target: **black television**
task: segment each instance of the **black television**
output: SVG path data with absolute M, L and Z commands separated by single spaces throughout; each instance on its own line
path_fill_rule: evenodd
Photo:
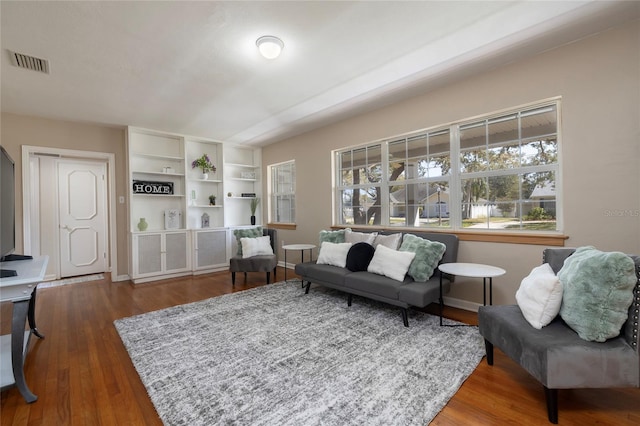
M 15 249 L 15 166 L 13 161 L 4 148 L 0 146 L 0 244 L 0 261 L 11 260 L 11 256 Z M 6 269 L 0 269 L 0 277 L 8 277 L 16 275 L 15 271 Z
M 0 146 L 0 218 L 0 259 L 14 252 L 15 248 L 15 166 L 13 161 L 4 148 Z

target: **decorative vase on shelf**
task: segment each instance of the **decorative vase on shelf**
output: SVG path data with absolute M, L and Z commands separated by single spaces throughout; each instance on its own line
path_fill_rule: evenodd
M 201 179 L 206 180 L 207 180 L 209 176 L 208 173 L 202 173 L 201 178 Z
M 256 197 L 251 199 L 250 207 L 251 215 L 251 225 L 255 225 L 256 221 L 256 216 L 255 216 L 257 209 L 257 207 L 260 201 L 260 198 Z
M 148 223 L 147 223 L 145 218 L 141 218 L 137 226 L 140 232 L 141 231 L 146 231 L 147 227 L 148 227 Z

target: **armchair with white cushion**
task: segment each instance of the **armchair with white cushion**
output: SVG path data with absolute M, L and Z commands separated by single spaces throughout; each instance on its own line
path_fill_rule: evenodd
M 273 270 L 274 282 L 276 278 L 277 257 L 275 248 L 277 247 L 277 231 L 273 229 L 262 228 L 260 237 L 260 228 L 255 228 L 251 230 L 235 230 L 234 232 L 240 249 L 235 256 L 230 259 L 230 269 L 232 276 L 232 285 L 235 285 L 236 272 L 244 272 L 246 284 L 247 272 L 265 272 L 267 285 L 270 281 L 270 274 Z M 255 234 L 251 234 L 252 230 Z

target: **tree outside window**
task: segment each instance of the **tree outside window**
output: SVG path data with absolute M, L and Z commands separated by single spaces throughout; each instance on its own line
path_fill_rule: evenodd
M 384 226 L 551 231 L 557 231 L 558 127 L 558 103 L 554 102 L 496 116 L 455 124 L 445 128 L 417 132 L 401 137 L 356 148 L 337 151 L 335 158 L 338 175 L 337 202 L 338 210 L 336 216 L 338 224 Z

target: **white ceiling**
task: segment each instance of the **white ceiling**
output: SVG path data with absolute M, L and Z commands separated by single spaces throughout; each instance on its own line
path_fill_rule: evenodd
M 1 23 L 1 107 L 4 112 L 110 125 L 131 125 L 246 144 L 265 145 L 429 90 L 438 86 L 593 34 L 639 16 L 640 2 L 564 1 L 486 1 L 438 2 L 434 1 L 284 2 L 268 1 L 76 2 L 0 2 Z M 280 58 L 269 61 L 258 55 L 254 40 L 265 34 L 279 36 L 286 45 Z M 13 67 L 8 50 L 49 60 L 50 75 Z

